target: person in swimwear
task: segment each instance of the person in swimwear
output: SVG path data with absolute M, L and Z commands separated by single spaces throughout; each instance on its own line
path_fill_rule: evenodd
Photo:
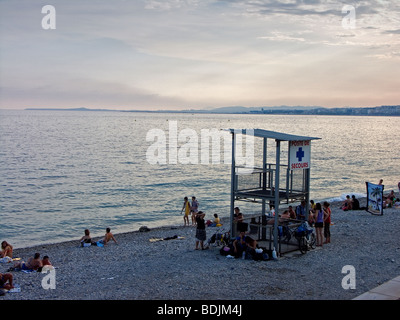
M 184 209 L 185 210 L 184 217 L 183 216 L 184 222 L 184 226 L 188 225 L 189 227 L 189 217 L 188 219 L 190 212 L 190 204 L 188 200 L 188 197 L 184 197 L 184 203 L 181 211 L 181 215 Z
M 13 248 L 10 244 L 5 241 L 4 240 L 1 244 L 1 249 L 2 249 L 0 253 L 0 258 L 3 258 L 7 256 L 11 258 L 12 258 L 13 252 Z
M 48 256 L 47 255 L 43 257 L 42 262 L 42 266 L 47 266 L 45 265 L 49 266 L 52 266 L 52 263 L 50 261 Z
M 118 243 L 113 235 L 110 230 L 110 228 L 106 228 L 106 233 L 103 239 L 104 240 L 100 240 L 101 243 L 105 245 L 111 240 L 113 240 L 117 245 Z
M 14 288 L 13 283 L 13 275 L 10 273 L 3 273 L 5 274 L 0 273 L 0 289 L 10 290 L 10 289 Z
M 14 264 L 14 269 L 18 269 L 30 271 L 35 271 L 42 267 L 43 267 L 42 262 L 40 258 L 40 253 L 35 253 L 34 257 L 29 258 L 27 262 L 21 261 L 16 262 L 15 266 Z
M 196 225 L 197 221 L 196 220 L 196 216 L 198 212 L 198 209 L 199 205 L 198 201 L 197 201 L 195 196 L 192 196 L 192 201 L 190 211 L 191 209 L 192 219 L 192 225 Z
M 84 230 L 85 235 L 80 239 L 81 246 L 84 247 L 86 246 L 90 246 L 92 241 L 91 240 L 90 231 L 87 229 Z

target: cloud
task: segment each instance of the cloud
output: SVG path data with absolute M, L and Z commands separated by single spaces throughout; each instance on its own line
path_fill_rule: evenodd
M 254 0 L 250 1 L 220 0 L 140 0 L 136 1 L 74 0 L 52 0 L 57 12 L 57 30 L 46 31 L 41 28 L 43 2 L 36 0 L 22 1 L 1 0 L 0 5 L 0 86 L 2 90 L 0 109 L 9 106 L 28 107 L 30 102 L 37 105 L 76 107 L 82 106 L 126 108 L 179 108 L 234 104 L 268 104 L 269 100 L 281 104 L 298 100 L 295 104 L 306 102 L 311 105 L 324 105 L 323 101 L 335 101 L 328 95 L 338 95 L 331 91 L 331 83 L 341 81 L 365 94 L 361 84 L 356 86 L 355 81 L 365 84 L 384 78 L 397 82 L 398 56 L 400 50 L 398 22 L 399 4 L 395 1 L 366 0 L 362 1 L 346 0 Z M 345 4 L 354 5 L 356 12 L 356 29 L 343 29 L 342 21 L 346 14 L 341 11 Z M 345 61 L 348 69 L 368 70 L 367 75 L 349 77 L 346 70 L 338 67 Z M 345 89 L 342 96 L 351 93 L 351 89 Z M 311 90 L 316 84 L 320 90 Z M 375 63 L 373 70 L 368 66 Z

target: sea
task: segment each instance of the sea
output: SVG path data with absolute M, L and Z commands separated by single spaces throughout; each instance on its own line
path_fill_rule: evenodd
M 207 218 L 211 218 L 215 212 L 225 221 L 229 221 L 231 178 L 231 141 L 227 129 L 262 129 L 291 134 L 320 138 L 311 142 L 310 179 L 310 196 L 315 202 L 343 200 L 346 195 L 366 196 L 366 182 L 378 183 L 383 178 L 386 193 L 393 189 L 398 194 L 398 184 L 400 180 L 400 162 L 399 139 L 400 117 L 234 114 L 165 113 L 50 110 L 0 110 L 0 241 L 5 240 L 17 248 L 80 239 L 87 227 L 93 236 L 102 236 L 108 226 L 114 234 L 138 230 L 141 226 L 154 227 L 183 225 L 182 207 L 184 197 L 196 197 Z M 262 140 L 242 138 L 239 150 L 243 153 L 243 163 L 247 165 L 251 156 L 255 166 L 262 163 Z M 260 206 L 255 203 L 235 202 L 244 214 L 260 212 Z M 275 140 L 268 139 L 268 162 L 275 162 Z M 282 143 L 281 159 L 285 159 L 288 143 Z

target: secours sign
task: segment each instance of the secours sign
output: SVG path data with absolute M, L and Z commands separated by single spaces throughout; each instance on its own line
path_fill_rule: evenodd
M 290 170 L 301 169 L 306 169 L 310 168 L 310 159 L 311 145 L 310 140 L 306 140 L 302 141 L 289 141 L 289 155 L 290 153 L 289 166 Z

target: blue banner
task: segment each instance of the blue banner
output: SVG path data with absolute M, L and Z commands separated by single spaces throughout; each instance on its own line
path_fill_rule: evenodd
M 371 213 L 372 214 L 379 215 L 383 215 L 383 195 L 384 185 L 373 184 L 368 182 L 366 182 L 367 192 L 367 211 Z

